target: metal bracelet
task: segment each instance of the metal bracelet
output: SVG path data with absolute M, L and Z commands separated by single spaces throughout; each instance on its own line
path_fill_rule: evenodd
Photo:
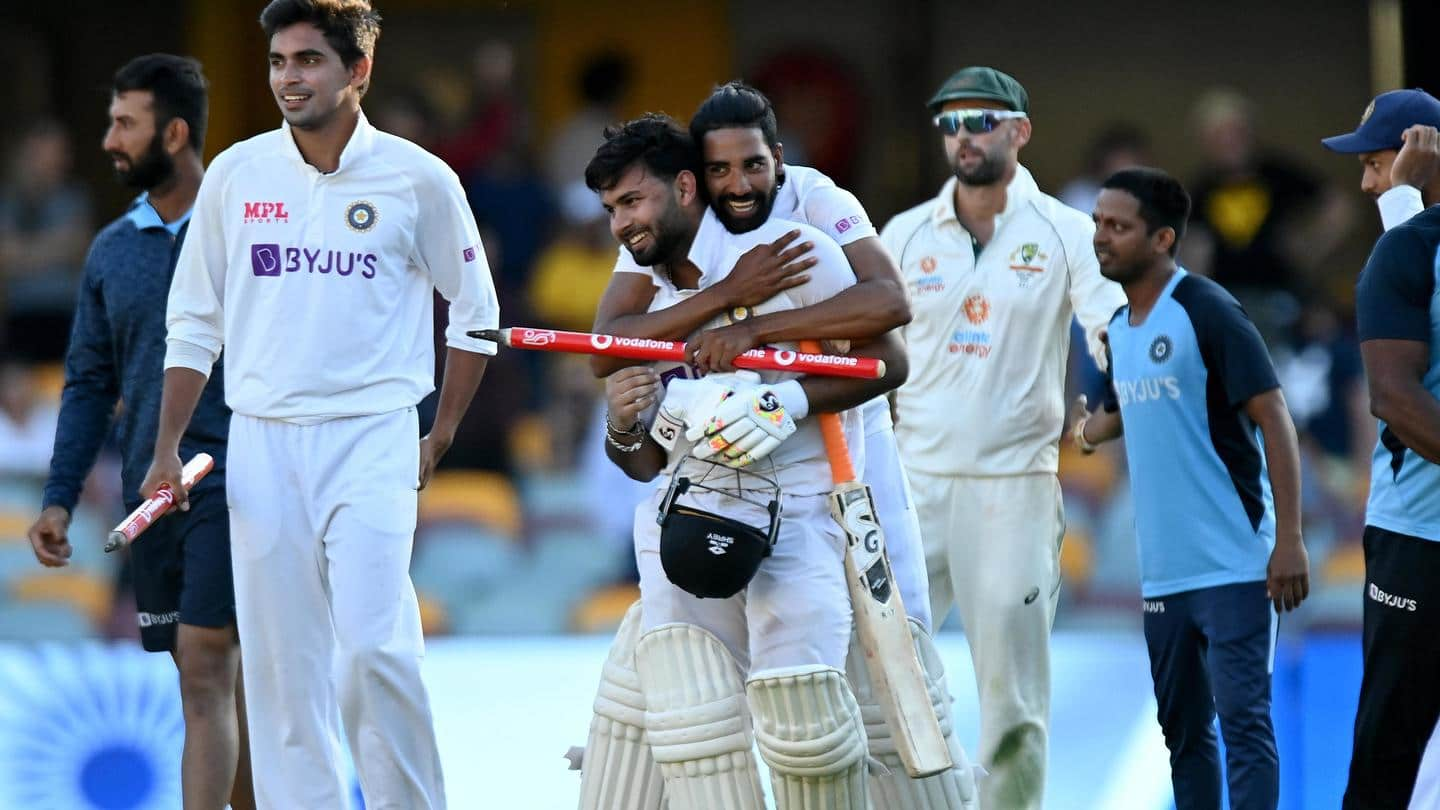
M 605 416 L 605 423 L 607 434 L 624 437 L 641 436 L 644 432 L 644 428 L 641 422 L 637 420 L 628 428 L 623 430 L 615 426 L 611 420 L 608 410 Z

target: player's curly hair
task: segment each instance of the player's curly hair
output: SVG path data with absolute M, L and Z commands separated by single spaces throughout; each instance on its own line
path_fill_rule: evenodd
M 585 183 L 592 190 L 598 192 L 612 188 L 635 162 L 642 161 L 649 173 L 668 183 L 683 171 L 698 173 L 698 154 L 691 136 L 671 116 L 648 112 L 644 116 L 604 129 L 604 141 L 585 169 Z
M 716 88 L 692 116 L 689 127 L 690 135 L 697 145 L 703 144 L 704 136 L 711 131 L 724 128 L 759 129 L 767 146 L 774 147 L 778 141 L 778 127 L 776 115 L 770 101 L 762 92 L 739 80 L 734 80 Z
M 1139 203 L 1139 214 L 1146 224 L 1147 234 L 1152 234 L 1162 227 L 1169 227 L 1175 231 L 1175 239 L 1169 250 L 1171 256 L 1175 255 L 1180 241 L 1184 234 L 1191 207 L 1191 200 L 1183 186 L 1177 179 L 1160 169 L 1145 167 L 1138 167 L 1118 171 L 1102 183 L 1102 189 L 1113 189 L 1123 191 L 1135 197 Z
M 260 17 L 260 24 L 267 38 L 273 37 L 277 31 L 299 23 L 308 23 L 320 30 L 327 42 L 339 55 L 346 68 L 352 67 L 362 57 L 373 58 L 376 42 L 380 34 L 381 17 L 367 0 L 273 0 L 264 9 Z M 362 95 L 368 88 L 368 81 L 361 88 Z

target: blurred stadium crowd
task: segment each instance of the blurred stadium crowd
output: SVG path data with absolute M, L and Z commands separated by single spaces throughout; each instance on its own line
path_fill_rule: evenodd
M 1208 90 L 1193 98 L 1190 190 L 1197 204 L 1181 263 L 1215 278 L 1239 296 L 1267 337 L 1302 439 L 1305 527 L 1318 592 L 1291 624 L 1358 626 L 1362 561 L 1359 543 L 1373 427 L 1363 386 L 1350 304 L 1355 244 L 1367 245 L 1380 230 L 1373 210 L 1351 185 L 1340 186 L 1313 167 L 1329 155 L 1269 149 L 1257 138 L 1256 106 L 1233 90 Z M 596 631 L 614 625 L 636 594 L 628 542 L 632 508 L 643 490 L 608 464 L 601 451 L 599 385 L 579 358 L 504 351 L 495 360 L 441 472 L 423 494 L 413 570 L 429 634 L 522 634 Z M 36 565 L 24 533 L 39 509 L 63 381 L 62 360 L 81 266 L 91 236 L 121 211 L 101 205 L 117 194 L 103 176 L 81 177 L 73 168 L 78 154 L 97 148 L 101 104 L 96 101 L 96 127 L 81 131 L 49 118 L 6 123 L 0 194 L 0 639 L 122 637 L 135 633 L 124 558 L 100 553 L 105 530 L 120 517 L 118 458 L 107 452 L 89 481 L 71 532 L 77 554 L 67 569 L 45 570 Z M 498 39 L 477 47 L 465 92 L 439 97 L 427 83 L 387 87 L 366 109 L 375 124 L 441 155 L 465 182 L 501 299 L 502 322 L 586 331 L 617 252 L 603 210 L 580 176 L 604 126 L 634 108 L 633 66 L 621 52 L 595 52 L 576 73 L 573 111 L 543 139 L 535 136 L 513 45 Z M 1057 621 L 1064 626 L 1138 625 L 1138 575 L 1122 448 L 1112 446 L 1087 459 L 1071 453 L 1067 442 L 1061 468 L 1069 527 L 1061 557 L 1066 579 Z M 1102 179 L 1114 170 L 1154 159 L 1145 121 L 1128 119 L 1102 128 L 1089 146 L 1073 143 L 1072 176 L 1040 176 L 1042 187 L 1088 213 Z M 772 77 L 748 76 L 777 100 L 787 160 L 827 170 L 844 183 L 882 155 L 837 145 L 833 128 L 811 126 L 811 112 L 787 90 L 796 79 L 781 66 Z M 1072 353 L 1071 388 L 1095 398 L 1103 381 L 1083 353 Z M 870 207 L 878 226 L 910 199 Z M 1065 121 L 1051 121 L 1045 137 L 1059 138 Z M 1354 122 L 1336 119 L 1333 133 Z

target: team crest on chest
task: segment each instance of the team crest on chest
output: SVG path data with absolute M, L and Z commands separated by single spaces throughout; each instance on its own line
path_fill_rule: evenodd
M 345 212 L 345 224 L 352 230 L 358 232 L 366 232 L 372 229 L 379 219 L 378 209 L 371 202 L 364 200 L 359 200 L 348 205 Z
M 1173 344 L 1170 338 L 1162 334 L 1156 337 L 1149 347 L 1148 354 L 1151 361 L 1157 364 L 1162 364 L 1169 360 L 1173 352 Z
M 1048 254 L 1041 251 L 1038 243 L 1027 242 L 1013 250 L 1009 257 L 1009 267 L 1014 273 L 1017 284 L 1020 288 L 1028 288 L 1033 280 L 1046 270 L 1042 262 L 1048 261 Z

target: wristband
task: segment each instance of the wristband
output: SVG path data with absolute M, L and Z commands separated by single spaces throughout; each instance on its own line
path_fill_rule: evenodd
M 799 380 L 789 380 L 770 387 L 785 410 L 793 420 L 798 421 L 806 417 L 809 412 L 809 402 L 808 397 Z

